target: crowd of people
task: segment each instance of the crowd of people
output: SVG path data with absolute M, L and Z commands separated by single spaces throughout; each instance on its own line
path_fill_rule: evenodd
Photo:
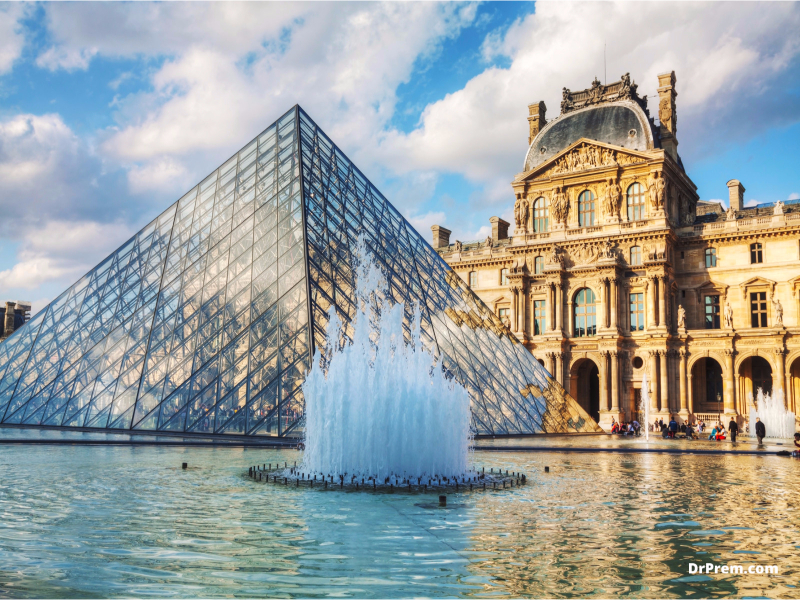
M 698 421 L 678 423 L 675 415 L 671 415 L 668 423 L 664 422 L 662 417 L 647 425 L 650 432 L 661 434 L 662 438 L 668 439 L 683 438 L 691 440 L 705 437 L 708 426 L 702 419 Z M 708 433 L 707 439 L 711 441 L 720 441 L 728 439 L 735 443 L 740 432 L 740 428 L 735 419 L 731 419 L 726 430 L 722 421 L 715 422 Z M 618 422 L 612 417 L 611 433 L 616 434 L 637 436 L 641 435 L 641 427 L 639 422 L 635 420 L 628 422 Z M 755 433 L 759 444 L 761 446 L 766 435 L 766 429 L 764 424 L 757 416 L 755 426 Z M 800 433 L 794 433 L 794 445 L 800 449 Z M 749 434 L 749 424 L 744 424 L 744 433 Z M 795 450 L 792 455 L 800 457 L 800 450 Z

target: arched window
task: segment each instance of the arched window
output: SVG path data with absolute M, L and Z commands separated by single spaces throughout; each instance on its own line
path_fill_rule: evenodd
M 716 248 L 707 248 L 705 251 L 705 265 L 707 268 L 712 267 L 717 267 L 717 257 Z
M 589 189 L 580 194 L 578 201 L 578 218 L 580 227 L 584 227 L 593 226 L 595 222 L 595 199 L 594 195 Z
M 549 210 L 547 198 L 541 197 L 534 201 L 533 216 L 534 220 L 533 221 L 534 232 L 539 233 L 549 231 Z
M 469 273 L 469 287 L 473 289 L 477 288 L 477 273 L 478 272 L 472 271 L 470 272 Z
M 596 307 L 595 296 L 592 290 L 588 288 L 583 288 L 575 295 L 574 310 L 574 325 L 575 337 L 587 337 L 596 335 Z
M 535 274 L 539 274 L 543 273 L 544 269 L 544 257 L 540 256 L 536 256 L 534 262 L 534 270 Z
M 642 265 L 641 246 L 632 246 L 630 249 L 630 258 L 629 265 Z
M 632 183 L 627 190 L 627 215 L 628 221 L 636 221 L 644 218 L 645 193 L 644 188 L 640 183 Z
M 509 272 L 507 268 L 503 268 L 500 272 L 500 284 L 503 285 L 508 285 L 509 283 L 508 276 L 508 272 Z

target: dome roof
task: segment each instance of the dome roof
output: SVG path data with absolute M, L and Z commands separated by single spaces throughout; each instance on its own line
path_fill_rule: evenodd
M 525 160 L 524 171 L 529 171 L 544 163 L 581 138 L 586 138 L 633 150 L 649 150 L 659 146 L 658 140 L 644 111 L 635 101 L 621 101 L 605 104 L 586 107 L 563 114 L 546 125 L 534 139 L 530 146 Z

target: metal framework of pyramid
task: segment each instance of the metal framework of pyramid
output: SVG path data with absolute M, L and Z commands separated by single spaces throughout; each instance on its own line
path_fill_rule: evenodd
M 162 431 L 203 434 L 295 436 L 302 432 L 304 403 L 301 386 L 312 361 L 315 344 L 324 344 L 329 307 L 334 304 L 345 324 L 355 313 L 352 251 L 363 234 L 385 273 L 394 300 L 421 306 L 423 342 L 441 358 L 443 367 L 470 391 L 474 433 L 497 435 L 600 430 L 591 418 L 557 383 L 383 196 L 298 106 L 294 107 L 0 345 L 0 413 L 2 424 L 108 430 Z

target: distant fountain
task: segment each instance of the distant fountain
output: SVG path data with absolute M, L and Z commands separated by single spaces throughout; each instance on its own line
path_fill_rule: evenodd
M 645 371 L 642 378 L 641 395 L 642 402 L 644 405 L 644 418 L 645 422 L 644 427 L 646 441 L 649 441 L 650 413 L 650 403 L 649 390 L 646 373 Z
M 749 421 L 749 428 L 750 436 L 755 436 L 755 419 L 759 417 L 765 426 L 766 438 L 792 438 L 795 432 L 795 414 L 787 410 L 784 403 L 783 389 L 776 390 L 772 395 L 764 393 L 762 389 L 758 388 L 756 405 L 750 410 Z
M 357 312 L 350 330 L 352 342 L 342 342 L 342 322 L 331 308 L 327 344 L 322 354 L 317 348 L 312 369 L 303 385 L 305 400 L 305 448 L 302 471 L 337 477 L 374 478 L 381 482 L 388 478 L 452 477 L 463 476 L 468 470 L 470 438 L 470 400 L 466 389 L 454 380 L 446 377 L 441 367 L 423 346 L 420 334 L 420 314 L 417 306 L 409 332 L 404 340 L 404 304 L 395 304 L 386 295 L 386 282 L 380 269 L 371 261 L 363 238 L 358 247 L 357 290 Z

